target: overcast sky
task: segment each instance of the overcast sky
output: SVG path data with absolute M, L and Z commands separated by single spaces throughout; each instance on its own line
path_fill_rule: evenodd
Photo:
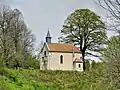
M 56 42 L 58 41 L 57 39 L 60 35 L 60 31 L 63 23 L 66 17 L 72 12 L 78 8 L 87 8 L 95 12 L 99 15 L 103 15 L 103 11 L 99 6 L 95 4 L 93 0 L 0 0 L 0 3 L 5 3 L 9 4 L 12 8 L 17 8 L 23 13 L 24 17 L 24 19 L 28 27 L 32 30 L 36 37 L 38 45 L 41 41 L 45 41 L 45 37 L 49 27 L 50 31 L 50 32 L 52 36 L 52 42 Z

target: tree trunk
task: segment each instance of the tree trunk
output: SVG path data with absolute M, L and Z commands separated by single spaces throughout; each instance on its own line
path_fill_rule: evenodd
M 83 50 L 82 54 L 83 66 L 83 67 L 84 72 L 86 68 L 85 67 L 85 52 Z

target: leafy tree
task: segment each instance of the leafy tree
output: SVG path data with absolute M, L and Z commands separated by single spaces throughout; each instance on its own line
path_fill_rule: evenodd
M 114 84 L 114 86 L 120 89 L 120 36 L 114 36 L 109 40 L 107 48 L 104 50 L 103 55 L 105 61 L 107 78 L 104 79 L 107 79 L 107 83 Z
M 93 12 L 88 9 L 78 9 L 76 10 L 68 16 L 66 20 L 65 21 L 65 22 L 61 31 L 62 35 L 59 39 L 60 42 L 73 43 L 75 43 L 80 46 L 80 49 L 82 53 L 83 64 L 83 68 L 85 71 L 85 54 L 94 56 L 98 56 L 96 55 L 95 55 L 87 51 L 101 52 L 99 51 L 102 49 L 101 46 L 102 45 L 105 43 L 106 39 L 105 24 L 101 21 L 100 16 L 97 15 Z
M 25 61 L 28 60 L 27 55 L 29 54 L 31 55 L 32 53 L 33 48 L 34 50 L 34 43 L 35 39 L 34 35 L 33 35 L 31 30 L 27 28 L 26 24 L 24 22 L 23 17 L 21 12 L 17 9 L 12 10 L 9 6 L 5 5 L 0 5 L 0 54 L 2 58 L 3 59 L 1 59 L 4 66 L 9 67 L 13 67 L 11 68 L 16 67 L 16 68 L 18 67 L 22 67 L 24 68 Z
M 28 61 L 27 59 L 25 68 L 28 68 L 31 69 L 29 68 L 34 69 L 40 69 L 40 63 L 36 56 L 28 55 L 27 54 Z

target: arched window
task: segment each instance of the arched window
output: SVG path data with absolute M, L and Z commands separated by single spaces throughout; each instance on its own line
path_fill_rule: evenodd
M 47 54 L 46 56 L 46 51 L 44 51 L 44 55 L 46 58 Z
M 61 55 L 60 58 L 60 64 L 63 64 L 63 55 Z
M 81 68 L 81 65 L 79 63 L 79 68 Z

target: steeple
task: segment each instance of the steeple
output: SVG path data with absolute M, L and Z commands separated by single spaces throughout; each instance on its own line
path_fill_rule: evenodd
M 48 30 L 46 38 L 46 41 L 49 45 L 51 42 L 51 38 L 52 38 L 50 34 L 49 30 Z

